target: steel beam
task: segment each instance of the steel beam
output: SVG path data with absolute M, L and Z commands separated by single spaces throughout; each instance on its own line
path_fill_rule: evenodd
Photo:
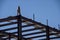
M 49 32 L 49 28 L 50 27 L 46 26 L 46 40 L 50 40 L 49 35 L 50 37 Z
M 8 21 L 17 19 L 17 16 L 11 16 L 6 18 L 0 19 L 0 23 L 3 22 L 8 22 Z
M 27 39 L 32 38 L 32 39 L 35 38 L 42 37 L 46 37 L 46 35 L 44 33 L 43 35 L 33 36 L 35 37 L 30 37 Z M 50 39 L 59 38 L 60 36 L 58 36 L 54 37 L 50 38 Z M 56 35 L 58 33 L 52 33 L 48 35 L 52 36 L 50 35 Z M 23 36 L 29 36 L 27 34 Z M 31 33 L 31 35 L 32 35 L 32 34 Z M 47 39 L 46 38 L 46 40 L 47 40 Z
M 53 37 L 51 38 L 50 39 L 50 40 L 55 39 L 56 39 L 60 38 L 60 37 Z M 41 40 L 46 40 L 46 38 L 42 38 L 44 39 L 38 39 Z
M 11 28 L 0 30 L 1 31 L 7 31 L 17 29 L 17 27 L 13 27 L 15 28 Z
M 32 35 L 44 33 L 47 31 L 43 31 L 41 32 L 36 32 L 28 34 L 22 35 L 25 36 Z
M 30 31 L 39 30 L 40 28 L 35 29 L 37 28 L 32 29 L 34 28 L 30 29 L 21 31 L 23 32 L 27 32 Z
M 1 24 L 0 27 L 5 26 L 16 24 L 18 23 L 16 22 L 9 22 L 11 23 Z

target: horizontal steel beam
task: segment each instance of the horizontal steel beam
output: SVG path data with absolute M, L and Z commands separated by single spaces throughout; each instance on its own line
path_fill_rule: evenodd
M 60 38 L 60 37 L 53 37 L 51 38 L 49 39 L 56 39 Z M 46 38 L 44 39 L 38 39 L 41 40 L 46 40 Z
M 12 33 L 8 33 L 3 31 L 0 31 L 0 33 L 7 34 L 5 35 L 10 35 L 16 37 L 18 37 Z
M 35 30 L 39 30 L 41 28 L 35 29 L 36 28 L 32 29 L 24 30 L 22 32 L 32 31 Z M 3 30 L 0 30 L 1 31 L 7 31 L 12 30 L 18 28 L 16 27 L 14 28 L 7 29 Z
M 17 27 L 13 27 L 15 28 L 11 28 L 0 30 L 1 31 L 7 31 L 17 29 Z
M 0 19 L 0 22 L 4 22 L 7 21 L 8 23 L 8 21 L 17 19 L 17 16 L 11 16 L 6 18 Z
M 60 36 L 56 37 L 49 38 L 51 39 L 55 39 L 60 38 Z
M 12 28 L 11 28 L 0 30 L 2 31 L 6 31 L 16 29 L 18 28 L 16 27 Z M 35 24 L 29 24 L 28 25 L 24 25 L 21 27 L 25 28 L 23 27 L 33 26 Z
M 36 24 L 28 24 L 21 27 L 25 28 L 24 27 L 34 26 Z
M 41 32 L 36 32 L 28 34 L 22 35 L 25 36 L 31 35 L 40 34 L 45 33 L 47 31 L 43 31 Z
M 39 37 L 43 37 L 47 35 L 38 35 L 40 36 L 29 37 L 28 39 L 38 38 Z
M 1 24 L 0 27 L 5 26 L 16 24 L 18 23 L 16 22 L 9 22 L 11 23 Z
M 3 40 L 7 40 L 8 39 L 9 40 L 8 36 L 7 38 L 3 38 Z M 28 40 L 30 39 L 24 38 L 22 39 L 27 40 Z M 15 37 L 10 37 L 11 39 Z
M 22 31 L 23 32 L 31 31 L 35 30 L 39 30 L 43 28 L 33 28 L 31 29 L 30 29 Z
M 47 36 L 44 34 L 42 35 L 35 36 L 33 37 L 28 37 L 30 38 L 34 38 L 43 37 Z M 52 33 L 48 35 L 52 36 L 50 35 L 56 35 L 58 33 Z M 54 37 L 50 38 L 53 39 L 53 38 Z M 57 35 L 57 37 L 58 37 L 58 36 Z

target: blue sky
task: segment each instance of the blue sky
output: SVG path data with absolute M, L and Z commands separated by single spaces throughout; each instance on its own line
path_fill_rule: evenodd
M 60 25 L 60 17 L 59 19 L 60 15 L 60 0 L 19 0 L 19 3 L 18 0 L 0 0 L 0 18 L 2 18 L 10 16 L 16 15 L 17 11 L 16 13 L 17 7 L 19 4 L 21 8 L 21 14 L 24 16 L 32 19 L 33 17 L 33 12 L 35 15 L 35 20 L 39 22 L 43 22 L 41 23 L 46 24 L 46 19 L 48 19 L 50 27 L 51 26 L 57 27 L 58 25 L 59 23 Z
M 60 24 L 60 0 L 19 0 L 19 3 L 18 0 L 0 0 L 0 18 L 4 18 L 9 16 L 13 16 L 18 15 L 16 13 L 18 12 L 16 11 L 19 4 L 21 8 L 21 14 L 26 17 L 29 18 L 33 19 L 31 18 L 33 18 L 33 14 L 35 14 L 35 20 L 44 24 L 46 24 L 46 19 L 48 19 L 49 23 L 49 25 L 53 27 L 58 28 L 58 24 Z

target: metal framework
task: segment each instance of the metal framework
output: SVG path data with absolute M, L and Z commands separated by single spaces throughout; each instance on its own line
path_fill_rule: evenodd
M 45 25 L 39 22 L 33 20 L 25 17 L 20 14 L 16 16 L 12 16 L 5 18 L 0 19 L 0 40 L 13 40 L 11 39 L 18 40 L 31 40 L 35 39 L 40 40 L 49 40 L 56 39 L 60 38 L 60 31 L 47 25 Z M 18 6 L 18 11 L 19 9 L 18 13 L 20 13 L 20 8 Z

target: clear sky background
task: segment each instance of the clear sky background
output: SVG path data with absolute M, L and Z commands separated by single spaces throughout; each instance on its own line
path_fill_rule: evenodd
M 10 16 L 15 16 L 17 13 L 17 11 L 16 11 L 19 4 L 21 8 L 21 14 L 26 17 L 29 18 L 33 19 L 31 18 L 33 18 L 33 14 L 35 14 L 35 20 L 44 24 L 46 24 L 46 20 L 47 18 L 49 22 L 49 26 L 51 26 L 57 28 L 58 28 L 58 24 L 60 24 L 60 0 L 19 0 L 19 3 L 18 0 L 0 0 L 0 18 L 4 18 Z
M 0 18 L 2 18 L 10 16 L 16 15 L 17 11 L 16 13 L 17 7 L 19 4 L 21 8 L 21 14 L 24 16 L 32 19 L 33 18 L 33 14 L 35 14 L 35 20 L 39 22 L 43 22 L 41 23 L 46 24 L 46 19 L 48 19 L 49 23 L 49 25 L 57 28 L 58 26 L 59 23 L 60 25 L 60 0 L 18 0 L 20 1 L 16 0 L 0 0 Z

